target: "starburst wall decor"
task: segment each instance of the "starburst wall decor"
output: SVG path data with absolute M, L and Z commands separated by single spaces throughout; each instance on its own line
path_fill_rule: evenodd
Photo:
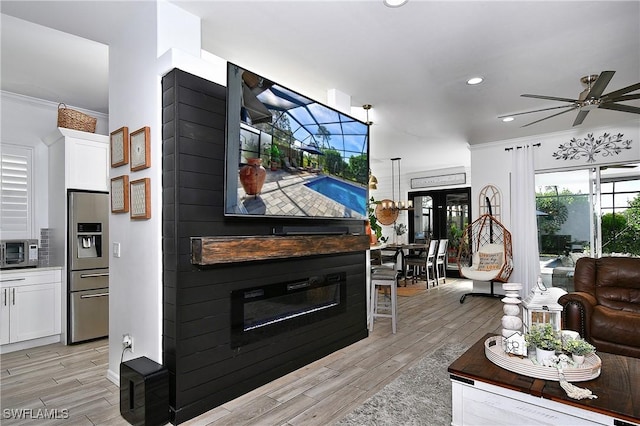
M 608 133 L 605 133 L 596 139 L 593 137 L 593 133 L 589 133 L 584 139 L 580 138 L 573 138 L 567 143 L 559 145 L 559 150 L 553 153 L 553 157 L 558 160 L 575 160 L 586 156 L 588 164 L 595 162 L 595 157 L 599 154 L 603 157 L 611 156 L 615 154 L 618 155 L 623 149 L 631 149 L 632 140 L 628 139 L 623 141 L 623 134 L 612 135 Z

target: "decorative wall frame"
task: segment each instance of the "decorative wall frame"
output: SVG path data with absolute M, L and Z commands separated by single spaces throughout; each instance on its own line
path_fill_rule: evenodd
M 140 219 L 151 219 L 151 201 L 150 182 L 150 178 L 143 178 L 130 182 L 130 195 L 131 201 L 130 218 L 135 220 Z
M 129 212 L 129 180 L 128 175 L 123 175 L 111 179 L 110 191 L 111 197 L 111 213 L 124 213 Z
M 124 126 L 110 133 L 110 145 L 111 163 L 111 167 L 115 168 L 127 164 L 129 161 L 129 145 L 128 147 L 129 140 L 128 127 Z
M 501 220 L 502 200 L 502 195 L 498 187 L 491 184 L 488 184 L 481 189 L 479 193 L 478 200 L 478 211 L 479 215 L 489 214 L 489 211 L 487 203 L 487 197 L 491 204 L 492 210 L 491 214 L 499 220 Z
M 146 126 L 130 134 L 130 168 L 132 172 L 151 167 L 150 154 L 150 128 Z
M 459 173 L 455 173 L 424 177 L 412 178 L 410 182 L 411 182 L 411 189 L 416 189 L 437 186 L 447 185 L 462 184 L 466 183 L 466 172 L 461 172 Z

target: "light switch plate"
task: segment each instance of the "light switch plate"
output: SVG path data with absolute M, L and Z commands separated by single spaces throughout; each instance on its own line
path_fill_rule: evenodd
M 117 258 L 119 258 L 121 255 L 121 247 L 119 242 L 114 242 L 113 245 L 113 256 Z

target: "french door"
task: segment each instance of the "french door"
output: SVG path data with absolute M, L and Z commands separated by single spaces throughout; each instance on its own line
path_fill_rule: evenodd
M 459 276 L 456 260 L 458 249 L 464 228 L 469 224 L 471 215 L 470 200 L 471 188 L 457 188 L 453 189 L 414 192 L 409 193 L 409 197 L 413 202 L 414 210 L 409 212 L 414 216 L 409 220 L 409 236 L 411 243 L 417 239 L 448 239 L 447 268 L 447 276 Z

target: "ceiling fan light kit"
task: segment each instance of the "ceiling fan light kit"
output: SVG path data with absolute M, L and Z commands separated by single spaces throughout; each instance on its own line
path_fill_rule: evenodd
M 409 1 L 407 0 L 383 0 L 383 2 L 385 6 L 393 8 L 400 7 L 407 3 Z
M 580 79 L 585 88 L 579 95 L 577 99 L 566 98 L 529 94 L 523 94 L 520 96 L 538 99 L 550 100 L 569 103 L 569 105 L 565 105 L 506 115 L 498 117 L 502 119 L 514 116 L 557 109 L 565 109 L 562 111 L 524 125 L 521 127 L 526 127 L 571 111 L 578 110 L 578 113 L 573 123 L 573 127 L 582 124 L 590 111 L 599 108 L 636 114 L 640 114 L 640 107 L 617 103 L 619 102 L 640 99 L 640 94 L 628 94 L 640 89 L 640 82 L 606 94 L 603 93 L 616 71 L 604 71 L 598 75 L 594 74 L 585 76 Z

